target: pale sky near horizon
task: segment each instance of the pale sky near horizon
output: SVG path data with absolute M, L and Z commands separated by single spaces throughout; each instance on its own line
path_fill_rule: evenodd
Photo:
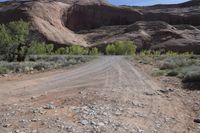
M 162 4 L 173 4 L 180 3 L 188 1 L 189 0 L 106 0 L 115 5 L 130 5 L 145 6 L 149 5 Z

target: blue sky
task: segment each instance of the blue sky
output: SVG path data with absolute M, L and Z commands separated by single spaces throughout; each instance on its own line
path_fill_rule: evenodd
M 185 2 L 189 0 L 108 0 L 109 2 L 115 5 L 133 5 L 144 6 L 148 5 L 161 4 L 170 4 Z

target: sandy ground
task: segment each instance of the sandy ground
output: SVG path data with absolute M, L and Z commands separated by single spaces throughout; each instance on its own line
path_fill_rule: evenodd
M 90 133 L 97 132 L 136 133 L 196 133 L 200 132 L 200 125 L 193 123 L 193 118 L 195 114 L 186 106 L 184 101 L 188 98 L 184 98 L 171 90 L 166 93 L 162 92 L 167 90 L 159 83 L 138 68 L 134 63 L 127 60 L 123 57 L 111 56 L 101 57 L 90 62 L 74 68 L 68 69 L 58 70 L 31 75 L 13 76 L 0 79 L 0 102 L 2 106 L 0 108 L 0 132 L 5 133 L 9 132 L 18 133 L 62 133 L 75 132 L 79 133 L 86 132 Z M 173 93 L 173 95 L 169 95 L 168 93 Z

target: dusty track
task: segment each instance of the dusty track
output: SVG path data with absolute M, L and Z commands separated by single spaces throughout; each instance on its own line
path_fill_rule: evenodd
M 78 67 L 66 70 L 60 70 L 33 75 L 27 75 L 21 78 L 15 77 L 11 79 L 0 79 L 0 98 L 2 104 L 4 104 L 1 108 L 1 125 L 10 123 L 9 127 L 6 128 L 0 127 L 1 132 L 10 131 L 14 131 L 17 129 L 29 132 L 33 129 L 35 129 L 39 132 L 43 133 L 69 132 L 70 129 L 74 132 L 89 132 L 93 131 L 102 132 L 122 132 L 157 133 L 188 133 L 197 132 L 193 126 L 191 117 L 192 113 L 187 110 L 180 97 L 168 97 L 160 93 L 161 86 L 155 82 L 146 74 L 138 70 L 133 63 L 126 60 L 122 57 L 100 57 L 100 58 Z M 31 109 L 42 109 L 49 102 L 53 103 L 56 108 L 48 110 L 43 114 L 32 114 Z M 10 112 L 15 110 L 15 114 L 11 118 L 8 116 L 4 116 L 5 112 Z M 19 122 L 22 118 L 30 122 L 23 126 Z M 55 120 L 59 120 L 64 127 L 57 126 Z M 33 124 L 30 120 L 32 119 L 39 119 Z M 4 121 L 5 117 L 7 117 L 8 121 Z M 31 99 L 32 95 L 35 97 Z M 19 108 L 21 111 L 17 112 Z M 82 122 L 84 119 L 86 122 Z M 46 124 L 41 124 L 43 122 Z

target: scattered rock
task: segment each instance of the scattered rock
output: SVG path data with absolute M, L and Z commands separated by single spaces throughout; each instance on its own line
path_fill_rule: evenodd
M 89 122 L 86 120 L 82 120 L 79 122 L 83 125 L 87 125 Z
M 138 129 L 138 133 L 144 133 L 144 130 L 142 129 Z
M 199 118 L 195 118 L 194 121 L 196 123 L 200 123 L 200 116 Z
M 37 119 L 32 119 L 31 122 L 37 122 L 39 120 Z
M 164 94 L 175 91 L 172 89 L 162 89 L 158 91 Z
M 42 108 L 47 109 L 55 109 L 55 106 L 51 103 L 50 103 L 46 105 Z
M 38 130 L 34 129 L 30 132 L 33 133 L 37 133 L 37 131 Z
M 104 126 L 106 125 L 102 122 L 100 122 L 99 121 L 98 126 Z
M 32 96 L 31 99 L 31 100 L 35 100 L 36 98 L 36 96 Z
M 5 77 L 8 77 L 8 74 L 4 74 L 1 76 Z
M 115 114 L 117 116 L 119 116 L 123 114 L 119 111 L 116 111 Z
M 153 92 L 144 92 L 144 94 L 148 96 L 152 96 L 156 94 Z
M 7 128 L 11 126 L 11 124 L 4 124 L 3 127 Z

